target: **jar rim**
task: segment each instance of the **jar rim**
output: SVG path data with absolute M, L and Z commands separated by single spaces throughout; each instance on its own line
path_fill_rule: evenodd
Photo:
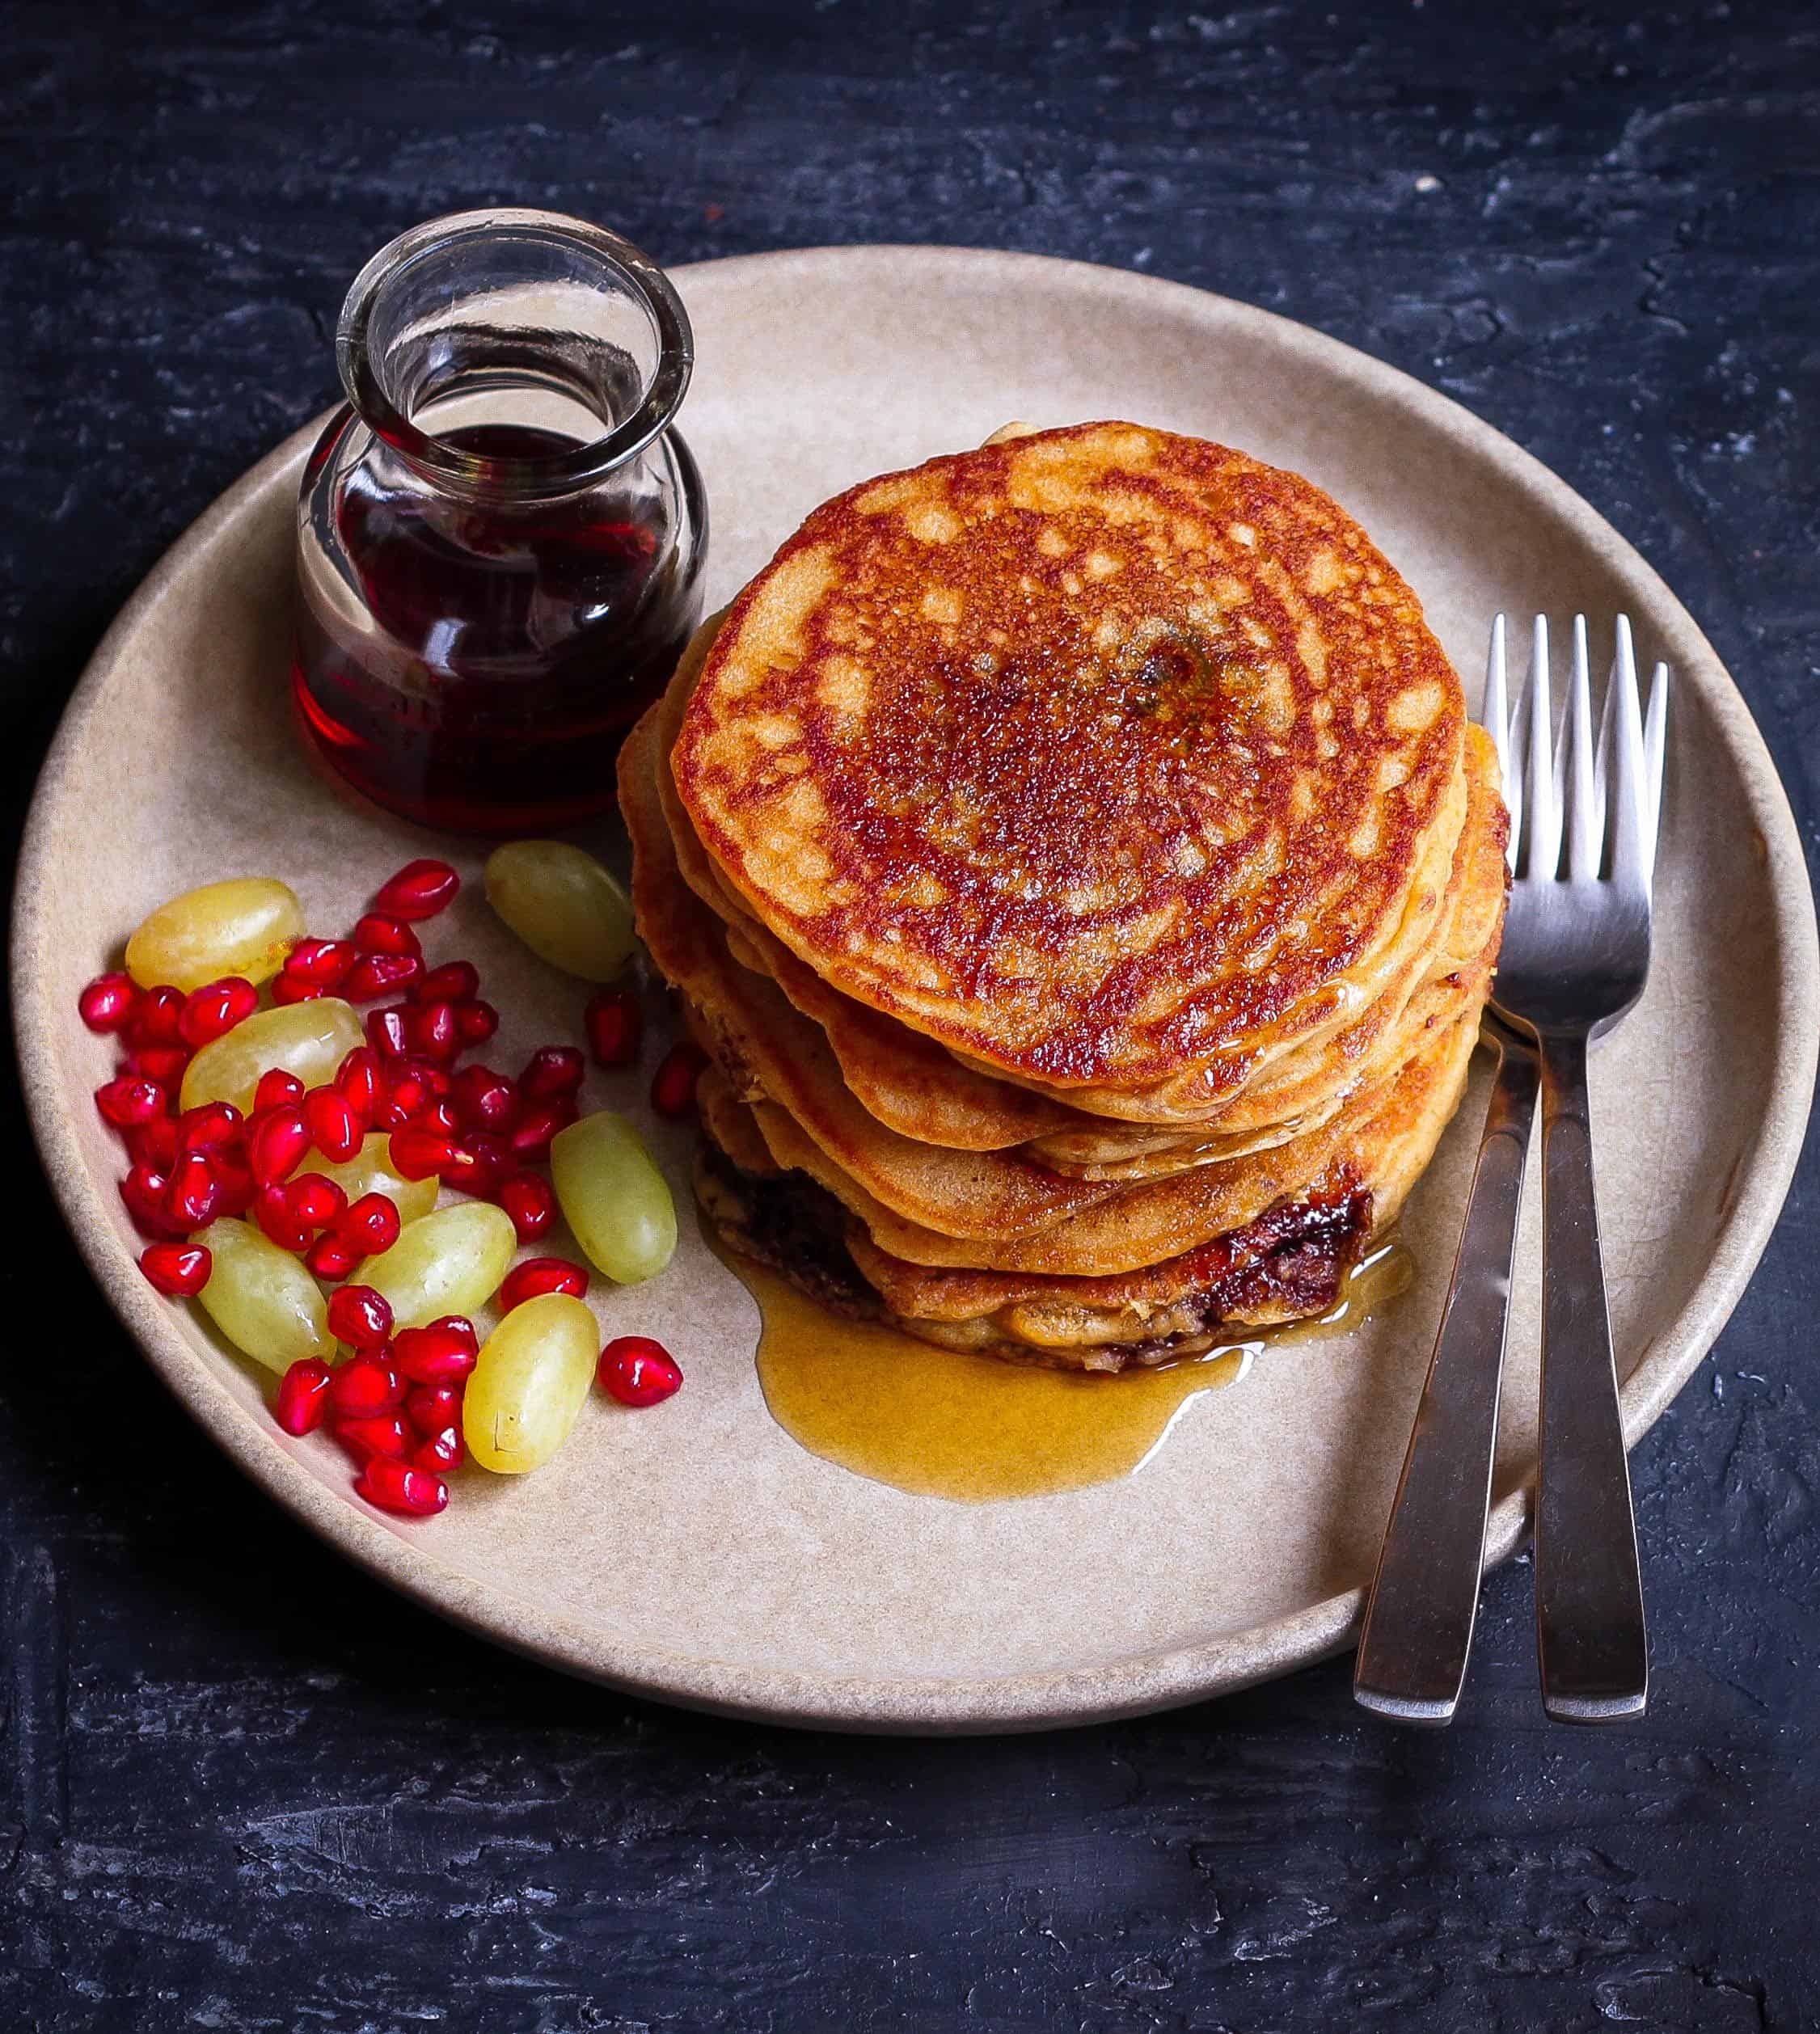
M 662 434 L 677 413 L 693 372 L 694 344 L 691 325 L 678 293 L 662 269 L 636 245 L 606 228 L 573 216 L 534 209 L 486 208 L 437 216 L 401 234 L 371 256 L 350 286 L 336 326 L 336 355 L 340 379 L 354 409 L 374 433 L 412 464 L 460 489 L 484 485 L 528 493 L 565 492 L 588 486 L 636 456 Z M 373 356 L 370 326 L 383 290 L 417 264 L 462 243 L 503 232 L 578 246 L 623 280 L 652 320 L 657 343 L 657 361 L 635 409 L 599 437 L 548 454 L 478 454 L 421 429 L 392 399 Z

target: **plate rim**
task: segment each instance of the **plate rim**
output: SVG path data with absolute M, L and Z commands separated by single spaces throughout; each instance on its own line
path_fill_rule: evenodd
M 391 1586 L 475 1635 L 560 1669 L 638 1695 L 725 1715 L 806 1728 L 949 1734 L 1035 1730 L 1135 1715 L 1231 1691 L 1308 1665 L 1350 1644 L 1362 1605 L 1358 1588 L 1218 1638 L 1049 1673 L 892 1679 L 802 1673 L 610 1643 L 598 1632 L 448 1568 L 410 1526 L 393 1527 L 315 1478 L 277 1428 L 256 1422 L 172 1328 L 87 1170 L 48 1071 L 56 1019 L 37 961 L 53 930 L 42 905 L 59 790 L 116 665 L 143 621 L 196 559 L 287 478 L 322 428 L 319 417 L 289 435 L 219 496 L 167 550 L 111 622 L 68 698 L 35 784 L 15 876 L 11 939 L 15 1043 L 29 1118 L 49 1181 L 84 1260 L 122 1324 L 171 1392 L 243 1471 L 310 1530 Z M 1750 817 L 1762 839 L 1780 973 L 1771 1100 L 1708 1264 L 1670 1331 L 1649 1344 L 1622 1388 L 1626 1444 L 1633 1445 L 1691 1376 L 1738 1302 L 1774 1230 L 1805 1141 L 1820 1049 L 1820 943 L 1806 860 L 1784 787 L 1744 698 L 1687 609 L 1640 552 L 1565 481 L 1514 441 L 1448 396 L 1349 344 L 1276 313 L 1164 277 L 1035 253 L 913 244 L 861 243 L 775 251 L 686 265 L 670 272 L 681 289 L 846 268 L 888 272 L 898 285 L 994 282 L 1089 289 L 1138 314 L 1168 302 L 1256 340 L 1413 417 L 1530 493 L 1660 618 L 1679 685 L 1694 688 L 1740 771 Z M 1531 1490 L 1527 1483 L 1495 1505 L 1487 1527 L 1487 1568 L 1510 1557 L 1527 1530 Z

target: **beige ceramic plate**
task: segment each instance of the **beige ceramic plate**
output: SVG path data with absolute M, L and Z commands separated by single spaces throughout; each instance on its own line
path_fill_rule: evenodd
M 769 1419 L 754 1375 L 754 1308 L 692 1232 L 660 1281 L 599 1302 L 613 1331 L 655 1332 L 685 1357 L 687 1390 L 656 1413 L 593 1407 L 556 1463 L 526 1482 L 470 1476 L 442 1519 L 396 1525 L 352 1500 L 344 1463 L 327 1442 L 290 1443 L 271 1424 L 251 1369 L 141 1280 L 115 1185 L 121 1164 L 88 1099 L 110 1056 L 75 1020 L 75 994 L 151 904 L 193 883 L 242 870 L 285 876 L 322 930 L 349 923 L 375 879 L 413 852 L 446 850 L 471 875 L 479 858 L 361 808 L 311 772 L 289 731 L 284 690 L 291 504 L 306 440 L 297 437 L 249 473 L 172 550 L 114 625 L 71 703 L 37 792 L 16 901 L 16 1013 L 27 1087 L 49 1176 L 95 1275 L 153 1363 L 227 1452 L 327 1540 L 456 1622 L 557 1665 L 647 1694 L 756 1717 L 880 1729 L 1009 1729 L 1145 1711 L 1260 1680 L 1344 1645 L 1352 1634 L 1423 1374 L 1483 1091 L 1476 1087 L 1408 1218 L 1420 1280 L 1404 1303 L 1357 1336 L 1269 1353 L 1239 1388 L 1196 1399 L 1154 1460 L 1121 1484 L 979 1508 L 905 1496 L 808 1455 Z M 1594 1058 L 1602 1201 L 1628 1431 L 1641 1434 L 1691 1374 L 1742 1292 L 1782 1203 L 1809 1106 L 1820 1000 L 1809 888 L 1785 798 L 1742 703 L 1695 626 L 1654 574 L 1582 500 L 1508 441 L 1425 388 L 1335 342 L 1255 310 L 1151 279 L 1019 255 L 859 247 L 737 260 L 682 272 L 701 361 L 684 420 L 713 497 L 712 605 L 727 597 L 815 502 L 862 476 L 978 441 L 1003 421 L 1128 417 L 1235 443 L 1329 487 L 1409 578 L 1472 685 L 1493 612 L 1632 616 L 1643 652 L 1679 672 L 1656 966 L 1642 1006 Z M 445 949 L 474 954 L 509 1012 L 500 1063 L 536 1040 L 573 1035 L 581 994 L 516 952 L 471 893 L 458 905 Z M 1502 1559 L 1518 1543 L 1534 1438 L 1536 1249 L 1524 1251 L 1490 1551 Z M 686 1137 L 657 1140 L 678 1196 L 686 1192 Z

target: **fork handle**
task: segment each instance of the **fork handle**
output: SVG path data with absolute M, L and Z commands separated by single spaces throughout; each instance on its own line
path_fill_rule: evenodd
M 1539 1657 L 1545 1711 L 1556 1720 L 1598 1723 L 1641 1714 L 1647 1698 L 1647 1644 L 1633 1511 L 1609 1323 L 1595 1201 L 1587 1082 L 1587 1040 L 1584 1034 L 1552 1034 L 1541 1039 L 1544 1288 L 1539 1473 L 1535 1545 Z
M 1529 1041 L 1500 1032 L 1492 1036 L 1501 1054 L 1442 1320 L 1369 1600 L 1355 1672 L 1354 1695 L 1362 1705 L 1395 1720 L 1438 1726 L 1451 1721 L 1464 1679 L 1480 1586 L 1514 1247 L 1538 1082 L 1537 1055 Z

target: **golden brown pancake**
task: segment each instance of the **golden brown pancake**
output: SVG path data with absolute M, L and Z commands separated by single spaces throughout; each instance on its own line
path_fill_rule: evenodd
M 1227 449 L 1125 424 L 1045 432 L 865 483 L 816 511 L 735 603 L 707 656 L 671 758 L 677 788 L 700 842 L 741 905 L 829 986 L 1006 1077 L 1065 1096 L 1155 1091 L 1157 1120 L 1201 1118 L 1273 1055 L 1358 1015 L 1355 984 L 1398 939 L 1424 871 L 1443 885 L 1464 810 L 1460 690 L 1411 592 L 1349 517 L 1311 483 Z

